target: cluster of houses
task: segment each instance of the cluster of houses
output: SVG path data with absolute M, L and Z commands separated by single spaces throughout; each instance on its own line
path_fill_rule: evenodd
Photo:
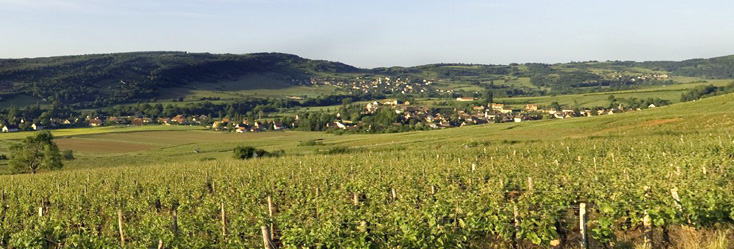
M 521 122 L 546 118 L 562 119 L 578 117 L 588 117 L 598 115 L 610 115 L 621 112 L 641 110 L 640 108 L 634 109 L 629 108 L 625 109 L 620 105 L 614 108 L 584 109 L 580 109 L 563 106 L 559 109 L 543 109 L 537 104 L 527 104 L 521 109 L 514 109 L 500 103 L 491 103 L 486 106 L 482 105 L 473 106 L 470 110 L 466 111 L 462 109 L 453 108 L 450 114 L 443 113 L 424 106 L 411 105 L 407 102 L 401 104 L 394 100 L 386 100 L 382 101 L 374 101 L 369 103 L 364 106 L 363 114 L 373 114 L 377 112 L 381 109 L 388 108 L 395 111 L 395 113 L 400 115 L 400 120 L 407 124 L 411 119 L 419 120 L 429 127 L 436 129 L 488 123 Z M 340 115 L 337 115 L 337 120 L 326 126 L 341 129 L 349 129 L 358 126 L 350 121 L 338 119 Z M 469 97 L 462 97 L 455 100 L 459 102 L 470 102 L 476 99 Z M 650 105 L 649 108 L 654 108 L 654 105 Z M 397 123 L 394 125 L 402 125 L 402 123 Z
M 219 131 L 227 130 L 230 128 L 234 130 L 237 133 L 258 132 L 268 130 L 278 131 L 283 130 L 287 128 L 282 122 L 276 121 L 258 121 L 260 120 L 251 121 L 244 117 L 241 122 L 234 121 L 229 118 L 225 118 L 213 122 L 211 126 L 206 127 Z
M 394 93 L 400 93 L 404 94 L 409 93 L 422 93 L 430 91 L 429 85 L 434 84 L 431 81 L 425 80 L 413 82 L 408 78 L 379 77 L 374 79 L 370 79 L 358 77 L 357 80 L 349 82 L 345 81 L 338 81 L 322 80 L 311 78 L 311 85 L 328 85 L 340 87 L 364 93 L 369 93 L 378 90 L 386 89 Z
M 409 102 L 400 103 L 396 100 L 372 101 L 365 105 L 362 114 L 367 115 L 374 114 L 380 110 L 387 108 L 399 115 L 402 123 L 394 123 L 393 125 L 399 126 L 416 120 L 429 127 L 437 129 L 478 124 L 512 122 L 520 122 L 545 118 L 552 118 L 561 119 L 577 117 L 588 117 L 596 115 L 610 115 L 621 112 L 641 110 L 641 109 L 624 108 L 621 104 L 614 108 L 576 109 L 566 106 L 556 109 L 542 109 L 536 104 L 527 104 L 521 109 L 514 109 L 500 103 L 491 103 L 487 105 L 476 105 L 468 109 L 453 108 L 450 112 L 445 109 L 439 110 L 418 105 L 413 105 Z M 234 121 L 229 118 L 215 119 L 206 115 L 177 115 L 170 118 L 164 117 L 154 118 L 126 116 L 92 117 L 59 120 L 61 119 L 51 119 L 47 127 L 34 123 L 29 126 L 21 119 L 23 129 L 42 130 L 46 128 L 81 126 L 127 125 L 132 126 L 140 126 L 149 124 L 170 125 L 204 125 L 208 128 L 219 131 L 226 130 L 242 133 L 269 130 L 277 131 L 297 126 L 293 123 L 288 125 L 278 121 L 249 120 L 245 117 L 240 121 Z M 326 124 L 327 127 L 337 129 L 345 129 L 355 128 L 361 125 L 350 121 L 341 119 L 341 115 L 337 113 L 336 118 L 333 122 Z M 17 132 L 22 129 L 16 125 L 5 125 L 1 127 L 3 133 Z M 476 99 L 469 97 L 456 98 L 457 102 L 471 102 Z M 653 103 L 647 108 L 656 108 Z M 299 118 L 296 114 L 295 118 L 296 122 Z
M 164 117 L 160 117 L 156 119 L 145 117 L 139 117 L 127 116 L 117 117 L 113 116 L 107 117 L 93 117 L 95 118 L 86 117 L 90 126 L 95 127 L 107 125 L 121 125 L 140 126 L 150 124 L 170 125 L 174 124 L 181 125 L 203 125 L 211 118 L 206 115 L 195 115 L 191 116 L 177 115 L 170 118 Z
M 2 129 L 1 127 L 0 130 L 2 133 L 6 133 L 17 132 L 21 130 L 20 126 L 16 125 L 11 125 L 7 124 L 9 125 L 2 125 Z M 42 130 L 46 129 L 46 127 L 40 124 L 36 123 L 32 123 L 31 125 L 27 127 L 35 131 Z M 21 120 L 21 124 L 25 126 L 26 122 L 22 119 Z M 59 124 L 53 123 L 51 123 L 53 127 L 57 127 L 58 125 Z
M 641 81 L 641 82 L 653 80 L 666 80 L 670 78 L 667 74 L 652 74 L 644 75 L 632 76 L 621 74 L 618 73 L 620 72 L 616 72 L 616 74 L 612 76 L 613 79 L 622 80 L 622 79 L 626 79 L 632 82 L 634 82 Z
M 231 129 L 238 133 L 249 132 L 256 132 L 266 130 L 282 130 L 287 128 L 282 122 L 274 121 L 255 121 L 249 122 L 246 118 L 241 122 L 233 122 L 228 118 L 223 118 L 220 120 L 216 120 L 206 115 L 193 115 L 189 116 L 183 115 L 177 115 L 171 118 L 163 117 L 155 118 L 126 116 L 91 117 L 87 116 L 86 118 L 82 119 L 77 118 L 73 120 L 68 119 L 62 120 L 52 119 L 48 128 L 56 128 L 80 126 L 86 126 L 97 127 L 111 125 L 118 125 L 139 126 L 152 124 L 165 125 L 204 125 L 208 128 L 221 131 Z M 23 129 L 17 125 L 3 125 L 1 129 L 2 133 L 17 132 Z M 29 127 L 35 130 L 42 130 L 47 128 L 39 124 L 34 123 Z M 20 124 L 26 124 L 22 119 Z

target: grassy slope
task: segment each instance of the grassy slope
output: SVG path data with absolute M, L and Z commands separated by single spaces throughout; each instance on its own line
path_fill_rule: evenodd
M 192 162 L 208 158 L 217 159 L 226 159 L 230 157 L 232 148 L 238 145 L 250 145 L 269 150 L 284 150 L 291 155 L 308 155 L 320 150 L 341 146 L 370 151 L 391 150 L 395 149 L 422 150 L 446 143 L 463 143 L 508 140 L 548 140 L 627 136 L 650 136 L 705 132 L 728 133 L 734 129 L 734 107 L 733 94 L 636 112 L 594 117 L 514 123 L 492 124 L 440 130 L 393 134 L 335 135 L 317 132 L 305 132 L 293 131 L 250 134 L 231 134 L 200 130 L 187 130 L 193 127 L 161 126 L 152 126 L 140 128 L 93 128 L 55 131 L 56 136 L 66 137 L 58 140 L 62 149 L 75 149 L 78 159 L 67 163 L 67 169 L 127 165 L 145 165 L 166 162 Z M 9 143 L 7 139 L 16 139 L 29 133 L 16 133 L 9 137 L 0 136 L 0 145 Z M 320 139 L 324 146 L 300 146 L 301 141 Z M 171 129 L 185 129 L 177 131 L 164 131 Z M 192 153 L 198 148 L 200 153 Z
M 527 103 L 534 103 L 544 105 L 548 105 L 555 101 L 559 102 L 559 104 L 573 106 L 576 100 L 580 106 L 588 107 L 599 106 L 608 106 L 608 96 L 613 95 L 617 98 L 636 98 L 640 99 L 653 98 L 659 98 L 668 100 L 674 103 L 680 102 L 680 98 L 682 94 L 697 86 L 708 85 L 723 86 L 729 84 L 732 80 L 710 80 L 706 82 L 694 82 L 684 83 L 666 86 L 655 86 L 632 90 L 627 90 L 581 94 L 550 96 L 528 97 L 497 98 L 497 102 L 506 103 L 517 108 L 522 108 Z

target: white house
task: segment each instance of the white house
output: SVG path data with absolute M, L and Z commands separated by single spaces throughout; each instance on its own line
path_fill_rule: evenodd
M 2 131 L 4 133 L 14 132 L 18 132 L 18 130 L 19 130 L 17 126 L 11 125 L 5 125 L 7 126 L 3 126 Z
M 36 124 L 35 123 L 31 125 L 32 129 L 38 131 L 38 130 L 42 130 L 45 128 L 42 125 Z
M 341 129 L 345 129 L 347 128 L 346 125 L 345 125 L 342 123 L 338 121 L 334 122 L 336 123 L 337 127 Z
M 273 129 L 276 130 L 281 130 L 285 129 L 285 125 L 281 122 L 274 122 L 273 125 Z

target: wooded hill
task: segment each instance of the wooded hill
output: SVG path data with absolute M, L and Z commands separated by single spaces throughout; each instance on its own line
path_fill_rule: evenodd
M 277 53 L 263 53 L 243 55 L 172 52 L 139 52 L 133 53 L 104 54 L 27 59 L 10 59 L 0 60 L 0 91 L 6 95 L 22 93 L 55 102 L 70 104 L 86 103 L 85 106 L 99 106 L 136 100 L 145 100 L 156 96 L 156 89 L 184 85 L 190 82 L 203 81 L 216 81 L 235 78 L 250 73 L 274 73 L 290 81 L 295 85 L 308 83 L 309 78 L 322 73 L 360 72 L 360 69 L 340 63 L 305 59 L 297 56 Z
M 659 84 L 672 84 L 665 78 L 649 78 L 639 81 L 635 77 L 654 75 L 687 76 L 708 79 L 734 78 L 734 55 L 708 59 L 695 59 L 677 62 L 673 61 L 635 62 L 628 61 L 588 62 L 576 62 L 561 64 L 539 64 L 535 63 L 502 65 L 450 64 L 436 64 L 411 67 L 400 67 L 361 69 L 338 62 L 305 59 L 294 55 L 278 53 L 263 53 L 239 55 L 177 52 L 134 52 L 126 53 L 68 56 L 25 59 L 0 59 L 0 101 L 21 94 L 32 96 L 49 102 L 81 107 L 98 107 L 137 101 L 146 101 L 156 97 L 159 89 L 180 86 L 193 82 L 216 82 L 235 79 L 247 74 L 264 74 L 295 85 L 309 85 L 312 78 L 344 80 L 352 80 L 359 76 L 368 77 L 388 76 L 407 77 L 414 81 L 431 80 L 443 82 L 463 82 L 486 88 L 518 88 L 517 95 L 529 94 L 540 95 L 552 92 L 556 94 L 577 92 L 582 88 L 632 88 L 642 85 Z M 495 85 L 495 81 L 529 77 L 529 84 L 522 86 Z M 252 88 L 257 88 L 258 82 L 250 82 Z

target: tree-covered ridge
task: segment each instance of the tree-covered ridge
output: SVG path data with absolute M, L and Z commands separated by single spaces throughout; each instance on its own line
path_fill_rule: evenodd
M 331 82 L 335 85 L 349 86 L 345 89 L 370 89 L 369 84 L 380 84 L 379 80 L 388 77 L 404 81 L 405 86 L 422 89 L 415 91 L 427 96 L 447 94 L 437 89 L 447 88 L 456 83 L 490 89 L 503 96 L 530 96 L 604 91 L 635 88 L 644 85 L 674 84 L 668 77 L 677 76 L 689 76 L 703 78 L 734 78 L 734 56 L 705 59 L 695 59 L 677 62 L 667 61 L 648 62 L 614 61 L 599 62 L 595 61 L 554 64 L 533 63 L 501 65 L 460 64 L 434 64 L 411 67 L 396 67 L 368 69 L 361 69 L 342 63 L 301 58 L 295 55 L 276 53 L 261 53 L 240 55 L 178 52 L 135 52 L 131 53 L 102 54 L 24 59 L 0 59 L 0 101 L 22 93 L 53 103 L 68 105 L 77 108 L 102 107 L 115 104 L 149 100 L 157 97 L 163 88 L 178 87 L 195 82 L 214 82 L 232 80 L 251 74 L 270 74 L 294 85 L 310 85 L 314 83 Z M 254 88 L 263 83 L 251 82 Z M 384 91 L 404 92 L 388 88 Z
M 81 106 L 99 106 L 129 101 L 147 99 L 155 96 L 158 88 L 182 85 L 194 81 L 215 81 L 235 78 L 250 73 L 273 72 L 289 76 L 294 84 L 307 83 L 309 78 L 322 73 L 358 72 L 360 69 L 336 62 L 309 60 L 293 55 L 274 53 L 265 53 L 242 55 L 174 52 L 140 52 L 130 53 L 71 56 L 28 59 L 10 59 L 0 60 L 0 89 L 5 95 L 23 93 L 54 102 L 68 104 L 81 104 Z
M 692 59 L 679 62 L 669 61 L 647 62 L 637 63 L 637 65 L 647 68 L 663 70 L 672 72 L 676 75 L 684 76 L 699 77 L 715 79 L 734 78 L 734 55 L 733 55 L 719 57 L 706 59 Z

